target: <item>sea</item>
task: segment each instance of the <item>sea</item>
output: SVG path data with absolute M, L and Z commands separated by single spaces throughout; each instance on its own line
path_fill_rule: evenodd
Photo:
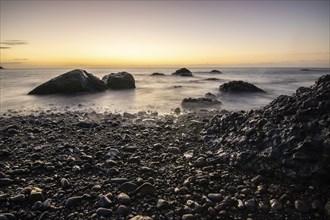
M 69 95 L 26 95 L 35 87 L 72 69 L 0 69 L 0 81 L 1 115 L 10 115 L 17 114 L 22 115 L 46 112 L 64 112 L 71 111 L 105 113 L 136 113 L 141 111 L 150 112 L 156 112 L 160 114 L 172 114 L 175 109 L 180 108 L 181 112 L 211 110 L 246 111 L 263 107 L 280 95 L 292 95 L 301 86 L 310 86 L 321 76 L 330 73 L 329 68 L 313 68 L 306 70 L 299 68 L 218 68 L 223 74 L 209 73 L 215 68 L 190 68 L 193 77 L 170 76 L 178 68 L 169 68 L 153 69 L 149 68 L 129 69 L 85 69 L 101 79 L 106 74 L 124 71 L 131 73 L 134 77 L 136 82 L 136 89 L 122 90 L 108 90 L 104 92 L 89 94 L 84 93 Z M 266 93 L 250 94 L 224 94 L 219 91 L 219 85 L 234 80 L 242 80 L 253 84 L 266 91 Z M 205 106 L 191 106 L 187 108 L 181 104 L 184 98 L 195 98 L 204 97 L 206 93 L 212 93 L 221 101 L 223 105 Z M 153 72 L 164 73 L 166 76 L 151 76 Z

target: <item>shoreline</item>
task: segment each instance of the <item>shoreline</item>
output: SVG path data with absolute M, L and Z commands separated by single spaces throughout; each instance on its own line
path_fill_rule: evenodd
M 264 219 L 325 219 L 330 217 L 330 189 L 327 181 L 329 158 L 329 132 L 330 119 L 328 114 L 330 82 L 329 76 L 320 78 L 313 87 L 298 89 L 294 96 L 281 96 L 263 108 L 246 112 L 217 112 L 207 111 L 192 113 L 164 115 L 137 113 L 115 114 L 81 113 L 70 112 L 8 117 L 0 116 L 1 159 L 0 170 L 0 219 L 96 219 L 104 217 L 114 219 L 129 219 L 143 215 L 147 219 L 237 219 L 241 218 Z

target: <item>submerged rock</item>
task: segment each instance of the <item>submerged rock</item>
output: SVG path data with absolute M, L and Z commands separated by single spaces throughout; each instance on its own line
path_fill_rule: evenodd
M 163 73 L 154 72 L 156 73 L 152 73 L 151 76 L 165 76 L 165 74 Z
M 189 69 L 185 68 L 182 68 L 178 70 L 173 73 L 172 74 L 172 75 L 181 76 L 193 76 L 191 71 Z
M 69 94 L 81 92 L 98 92 L 106 90 L 106 86 L 100 79 L 84 70 L 78 69 L 70 71 L 52 79 L 38 86 L 28 93 L 30 95 L 43 95 L 60 93 L 65 94 Z
M 242 81 L 231 81 L 227 83 L 225 83 L 219 87 L 221 92 L 230 93 L 246 93 L 244 92 L 251 93 L 260 92 L 264 93 L 265 91 L 261 89 L 250 83 Z
M 214 73 L 221 74 L 222 72 L 218 70 L 213 70 L 211 71 L 210 72 L 210 73 Z
M 181 104 L 185 107 L 194 106 L 205 106 L 218 105 L 222 104 L 221 101 L 218 100 L 214 98 L 210 98 L 202 97 L 200 98 L 185 98 L 183 99 Z
M 106 84 L 108 88 L 113 89 L 132 89 L 136 88 L 135 84 L 135 80 L 132 74 L 125 72 L 120 72 L 116 73 L 112 73 L 107 75 L 102 78 L 103 82 Z

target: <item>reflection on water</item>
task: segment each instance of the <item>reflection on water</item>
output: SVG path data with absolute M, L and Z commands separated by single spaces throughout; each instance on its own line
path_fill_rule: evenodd
M 92 69 L 86 70 L 101 78 L 105 75 L 112 72 L 127 71 L 134 75 L 136 82 L 136 90 L 109 90 L 95 94 L 32 96 L 25 95 L 31 90 L 38 85 L 52 78 L 70 70 L 71 69 L 29 69 L 1 70 L 1 87 L 0 91 L 1 101 L 1 112 L 3 113 L 9 109 L 20 110 L 27 112 L 35 110 L 56 110 L 60 111 L 73 110 L 85 110 L 101 112 L 107 111 L 116 112 L 135 112 L 143 110 L 150 110 L 157 111 L 161 113 L 167 113 L 180 106 L 183 98 L 194 97 L 203 97 L 206 93 L 210 92 L 218 96 L 223 104 L 221 107 L 212 107 L 230 110 L 247 110 L 265 105 L 278 96 L 283 94 L 290 95 L 300 86 L 310 86 L 319 76 L 329 73 L 329 69 L 314 69 L 310 71 L 300 71 L 300 69 L 291 69 L 278 68 L 274 69 L 252 68 L 244 69 L 240 68 L 220 69 L 224 74 L 213 74 L 208 72 L 213 68 L 208 69 L 191 69 L 195 77 L 179 77 L 170 75 L 176 69 L 114 69 L 110 70 L 106 69 Z M 250 82 L 263 89 L 268 92 L 266 94 L 236 95 L 224 95 L 219 93 L 219 86 L 223 83 L 231 80 L 241 80 Z M 150 76 L 154 72 L 158 72 L 166 74 L 166 76 Z M 220 80 L 208 80 L 211 78 L 217 78 Z

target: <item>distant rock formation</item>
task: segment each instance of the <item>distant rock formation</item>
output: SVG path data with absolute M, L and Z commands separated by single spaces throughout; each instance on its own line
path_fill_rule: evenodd
M 163 73 L 154 72 L 156 73 L 152 73 L 151 76 L 165 76 L 165 74 Z
M 105 85 L 100 79 L 84 70 L 78 69 L 70 71 L 52 79 L 38 86 L 28 93 L 30 95 L 43 95 L 60 93 L 65 94 L 69 94 L 81 92 L 98 92 L 106 90 L 107 87 Z
M 102 78 L 102 81 L 106 84 L 108 88 L 113 89 L 132 89 L 136 88 L 135 85 L 135 80 L 131 73 L 124 72 L 120 72 L 116 73 L 112 73 L 107 75 Z
M 222 79 L 217 78 L 207 78 L 204 80 L 211 81 L 218 81 Z
M 214 73 L 221 74 L 222 72 L 218 70 L 213 70 L 211 71 L 210 72 L 210 73 Z
M 0 69 L 4 69 L 1 65 L 0 68 Z
M 178 70 L 173 73 L 172 74 L 172 75 L 181 76 L 187 76 L 191 77 L 193 76 L 191 71 L 186 68 L 182 68 Z
M 300 69 L 300 71 L 310 71 L 310 69 L 306 68 L 302 68 L 304 69 Z
M 264 93 L 265 91 L 261 89 L 250 83 L 242 81 L 231 81 L 227 83 L 225 83 L 219 87 L 219 88 L 221 92 L 230 93 L 254 93 L 259 92 Z

